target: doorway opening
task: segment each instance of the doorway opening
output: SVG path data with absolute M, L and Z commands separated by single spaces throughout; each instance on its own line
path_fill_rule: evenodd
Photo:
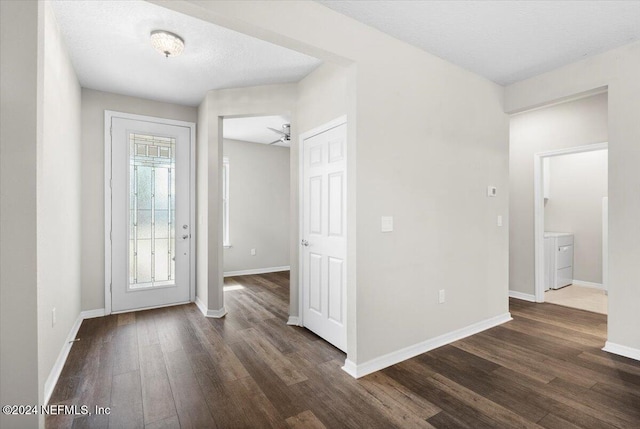
M 223 118 L 222 202 L 223 220 L 224 278 L 240 276 L 289 271 L 290 201 L 291 188 L 290 175 L 290 114 Z
M 608 313 L 606 297 L 608 264 L 607 253 L 608 229 L 607 163 L 608 147 L 607 142 L 535 154 L 534 166 L 535 224 L 535 298 L 537 302 L 547 302 L 604 314 Z

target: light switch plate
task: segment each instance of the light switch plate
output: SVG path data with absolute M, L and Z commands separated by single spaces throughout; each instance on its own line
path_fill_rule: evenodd
M 494 186 L 488 186 L 487 189 L 487 196 L 490 197 L 496 197 L 497 195 L 497 188 Z
M 498 215 L 497 218 L 497 225 L 498 227 L 502 227 L 503 225 L 503 217 L 500 215 Z
M 393 217 L 391 216 L 382 216 L 381 219 L 381 232 L 392 232 L 393 230 Z

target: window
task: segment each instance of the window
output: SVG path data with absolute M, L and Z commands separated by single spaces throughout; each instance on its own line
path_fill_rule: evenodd
M 230 247 L 229 228 L 229 162 L 228 158 L 223 158 L 222 173 L 222 192 L 223 214 L 223 247 Z

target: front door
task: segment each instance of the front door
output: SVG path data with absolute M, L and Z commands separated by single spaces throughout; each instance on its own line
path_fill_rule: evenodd
M 191 127 L 167 124 L 158 119 L 140 120 L 111 116 L 111 291 L 112 311 L 117 312 L 182 303 L 190 301 L 190 266 L 192 258 L 190 251 L 190 179 Z
M 340 349 L 346 351 L 346 188 L 347 179 L 346 174 L 346 123 L 330 127 L 324 131 L 302 139 L 303 163 L 303 214 L 302 259 L 303 325 Z

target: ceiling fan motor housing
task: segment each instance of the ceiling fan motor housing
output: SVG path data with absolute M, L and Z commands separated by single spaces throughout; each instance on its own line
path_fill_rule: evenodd
M 269 129 L 273 131 L 282 135 L 281 138 L 269 144 L 274 144 L 280 142 L 285 143 L 290 142 L 290 124 L 283 124 L 282 127 L 283 131 L 280 131 L 270 127 L 266 127 Z

